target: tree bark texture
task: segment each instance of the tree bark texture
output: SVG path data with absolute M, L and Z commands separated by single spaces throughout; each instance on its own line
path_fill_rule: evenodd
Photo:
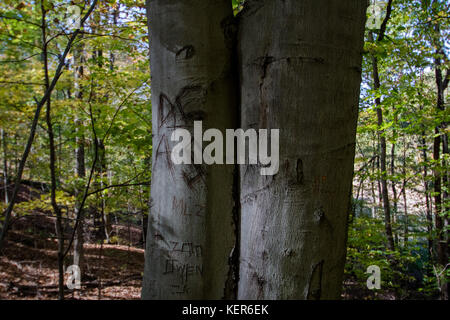
M 203 120 L 203 129 L 216 128 L 224 132 L 228 128 L 234 128 L 237 105 L 235 86 L 232 70 L 233 32 L 232 24 L 233 18 L 231 0 L 194 0 L 190 1 L 172 0 L 147 0 L 147 11 L 149 26 L 152 85 L 153 147 L 152 164 L 151 200 L 146 247 L 146 260 L 142 295 L 143 299 L 219 299 L 225 297 L 225 288 L 230 270 L 229 260 L 235 243 L 233 187 L 234 167 L 227 165 L 173 165 L 170 152 L 176 143 L 170 140 L 173 129 L 181 127 L 193 132 L 193 120 Z
M 340 297 L 346 250 L 347 218 L 350 210 L 355 143 L 366 5 L 365 1 L 332 1 L 316 0 L 298 1 L 294 0 L 278 1 L 271 0 L 255 1 L 248 0 L 240 18 L 238 45 L 241 87 L 241 125 L 244 129 L 253 128 L 280 129 L 280 170 L 275 176 L 260 176 L 257 166 L 245 165 L 240 170 L 241 205 L 240 276 L 238 295 L 239 299 L 335 299 Z

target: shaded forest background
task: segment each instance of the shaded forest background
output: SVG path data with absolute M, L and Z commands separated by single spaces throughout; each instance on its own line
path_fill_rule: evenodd
M 60 297 L 82 299 L 136 299 L 140 297 L 150 187 L 152 140 L 147 25 L 143 0 L 99 0 L 78 34 L 68 22 L 71 14 L 67 9 L 71 4 L 79 7 L 82 16 L 88 13 L 92 2 L 57 0 L 27 1 L 5 0 L 0 3 L 0 111 L 1 149 L 0 220 L 5 238 L 0 257 L 0 299 L 44 299 Z M 367 27 L 363 63 L 352 207 L 349 217 L 348 246 L 343 299 L 448 299 L 449 260 L 448 249 L 449 172 L 448 137 L 448 85 L 450 80 L 449 43 L 449 21 L 450 3 L 443 1 L 389 0 L 382 3 L 384 22 L 380 27 Z M 65 268 L 80 260 L 83 273 L 81 290 L 61 289 Z M 368 290 L 366 270 L 372 264 L 381 268 L 381 290 Z M 35 123 L 36 129 L 26 162 L 22 158 Z M 13 198 L 16 202 L 8 222 L 7 209 Z M 243 2 L 232 0 L 237 15 Z M 22 172 L 20 182 L 15 193 L 17 174 Z M 374 18 L 369 9 L 368 19 Z

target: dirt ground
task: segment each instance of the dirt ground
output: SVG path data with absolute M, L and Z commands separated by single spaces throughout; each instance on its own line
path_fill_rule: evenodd
M 4 247 L 4 254 L 0 256 L 0 299 L 58 299 L 57 243 L 52 231 L 53 227 L 52 217 L 41 217 L 38 223 L 28 223 L 35 219 L 27 218 L 27 223 L 15 224 L 8 234 L 6 243 Z M 142 282 L 142 274 L 144 266 L 144 249 L 129 245 L 94 243 L 88 243 L 84 245 L 85 255 L 85 273 L 82 279 L 81 290 L 70 290 L 65 286 L 65 299 L 95 299 L 140 299 L 140 294 Z M 69 253 L 65 260 L 65 268 L 72 264 L 72 257 Z M 131 232 L 135 233 L 137 228 L 130 228 Z M 67 274 L 65 280 L 70 276 Z

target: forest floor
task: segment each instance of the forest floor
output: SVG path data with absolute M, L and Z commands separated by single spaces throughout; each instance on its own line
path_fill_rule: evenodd
M 32 214 L 15 218 L 8 233 L 3 253 L 0 257 L 0 299 L 14 300 L 25 299 L 37 299 L 42 300 L 58 298 L 58 284 L 57 241 L 55 235 L 55 218 L 51 216 L 49 212 L 41 212 L 37 211 Z M 95 231 L 92 225 L 88 227 L 88 233 L 87 240 L 84 246 L 85 256 L 85 269 L 80 290 L 70 290 L 65 286 L 65 299 L 89 300 L 108 299 L 120 300 L 125 299 L 140 299 L 144 264 L 144 250 L 142 246 L 142 230 L 138 225 L 114 224 L 113 229 L 114 238 L 120 243 L 114 244 L 105 244 Z M 359 299 L 383 299 L 390 300 L 395 299 L 394 295 L 389 293 L 377 294 L 367 289 L 365 285 L 357 282 L 353 279 L 344 279 L 342 299 L 346 300 Z M 19 202 L 28 201 L 38 198 L 41 192 L 34 188 L 23 186 L 19 195 Z M 72 264 L 73 256 L 69 253 L 64 262 L 66 268 Z M 67 225 L 64 234 L 66 239 L 71 238 L 72 230 Z M 65 283 L 69 277 L 65 274 Z
M 57 241 L 55 237 L 55 218 L 51 217 L 49 213 L 37 212 L 33 214 L 15 219 L 8 233 L 3 253 L 0 257 L 0 299 L 58 299 Z M 95 300 L 100 299 L 140 299 L 144 261 L 144 251 L 139 243 L 142 232 L 139 227 L 127 225 L 113 225 L 113 233 L 121 239 L 130 239 L 129 244 L 122 240 L 122 244 L 106 244 L 100 240 L 91 238 L 84 246 L 85 258 L 85 270 L 80 290 L 70 290 L 65 286 L 65 299 Z M 19 195 L 19 202 L 26 201 L 36 197 L 40 193 L 25 186 Z M 73 256 L 69 253 L 64 262 L 66 268 L 72 264 Z M 64 234 L 66 239 L 70 238 L 72 230 L 68 229 Z M 67 273 L 64 280 L 68 279 Z
M 5 246 L 4 254 L 0 258 L 0 299 L 57 299 L 58 293 L 57 244 L 55 239 L 48 238 L 44 239 L 35 237 L 12 229 L 8 236 L 8 241 Z M 139 299 L 142 282 L 142 274 L 144 263 L 144 249 L 124 245 L 94 244 L 89 243 L 84 245 L 86 264 L 86 270 L 81 289 L 73 291 L 66 288 L 65 299 Z M 71 256 L 66 259 L 70 262 Z M 71 263 L 65 263 L 66 267 Z
M 58 299 L 57 244 L 53 237 L 42 238 L 43 233 L 52 234 L 54 228 L 52 218 L 45 216 L 39 215 L 32 218 L 28 217 L 27 221 L 34 221 L 34 223 L 15 225 L 8 235 L 8 240 L 5 246 L 4 255 L 0 256 L 0 299 L 16 300 L 23 299 Z M 140 295 L 142 283 L 142 274 L 144 267 L 144 249 L 132 246 L 112 244 L 98 244 L 88 243 L 84 245 L 86 264 L 86 271 L 81 290 L 69 290 L 65 287 L 65 298 L 85 300 L 112 299 L 116 300 L 127 299 L 140 299 Z M 352 279 L 345 279 L 342 297 L 344 300 L 361 299 L 379 299 L 394 300 L 394 296 L 388 293 L 377 295 Z M 72 256 L 69 255 L 65 262 L 66 267 L 71 264 Z

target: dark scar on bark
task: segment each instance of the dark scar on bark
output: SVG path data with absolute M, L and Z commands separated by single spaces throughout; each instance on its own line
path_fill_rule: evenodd
M 324 260 L 321 260 L 319 263 L 314 266 L 310 279 L 309 284 L 307 298 L 307 300 L 320 300 L 322 291 L 322 280 L 323 270 Z
M 242 11 L 240 12 L 238 16 L 241 18 L 244 17 L 248 17 L 253 15 L 264 6 L 264 2 L 263 1 L 255 0 L 248 0 L 244 2 L 244 7 Z
M 263 89 L 265 79 L 267 75 L 268 66 L 275 61 L 275 58 L 267 55 L 256 59 L 257 66 L 258 64 L 261 68 L 261 72 L 262 72 L 259 85 L 260 107 L 259 127 L 264 128 L 267 126 L 267 119 L 268 107 L 267 103 L 264 98 Z
M 183 179 L 188 187 L 191 189 L 193 188 L 194 184 L 202 178 L 202 175 L 198 173 L 194 176 L 193 177 L 189 176 L 189 174 L 185 171 L 183 171 Z
M 258 299 L 262 299 L 264 294 L 264 287 L 267 282 L 264 278 L 265 277 L 259 276 L 256 272 L 253 274 L 253 278 L 257 285 L 258 289 Z
M 186 86 L 181 89 L 179 93 L 175 98 L 175 103 L 173 103 L 169 97 L 165 93 L 161 93 L 159 97 L 159 104 L 158 108 L 159 116 L 159 121 L 158 128 L 161 128 L 168 120 L 171 116 L 173 119 L 173 127 L 177 127 L 176 120 L 176 111 L 180 114 L 184 122 L 188 122 L 190 120 L 203 120 L 205 114 L 201 112 L 203 111 L 192 112 L 188 114 L 184 113 L 184 109 L 186 102 L 183 106 L 183 100 L 188 99 L 193 100 L 193 98 L 188 96 L 189 94 L 196 93 L 202 93 L 203 89 L 201 86 Z M 170 107 L 166 115 L 164 115 L 164 111 L 166 104 Z M 187 101 L 188 104 L 191 101 Z
M 190 45 L 187 45 L 185 46 L 176 52 L 176 58 L 181 58 L 185 60 L 191 59 L 195 54 L 195 50 L 194 46 Z
M 297 158 L 296 169 L 296 175 L 297 183 L 302 184 L 303 182 L 304 177 L 303 166 L 303 161 L 299 158 L 298 160 Z
M 194 176 L 190 176 L 188 172 L 188 171 L 183 170 L 183 179 L 188 187 L 193 190 L 194 185 L 198 182 L 202 182 L 206 183 L 205 176 L 205 171 L 201 165 L 195 164 L 194 163 L 194 156 L 192 152 L 191 155 L 191 162 L 193 165 L 189 166 L 195 170 L 195 174 Z
M 265 55 L 267 56 L 261 57 L 258 59 L 257 59 L 259 62 L 263 73 L 262 74 L 262 79 L 266 78 L 268 66 L 275 61 L 275 58 L 273 56 L 269 56 Z
M 173 179 L 174 175 L 174 168 L 172 162 L 170 158 L 170 154 L 171 154 L 169 150 L 167 137 L 164 134 L 160 139 L 156 151 L 156 153 L 155 166 L 157 162 L 160 154 L 165 154 L 165 157 L 169 171 Z M 164 142 L 164 151 L 161 152 L 160 150 L 163 140 Z
M 221 21 L 221 28 L 222 28 L 225 39 L 227 42 L 227 44 L 236 42 L 236 38 L 238 27 L 237 19 L 234 18 L 234 16 L 228 16 Z
M 174 104 L 165 93 L 160 93 L 158 113 L 159 111 L 159 130 L 165 123 L 167 128 L 167 122 L 171 116 L 173 119 L 173 124 L 172 128 L 182 127 L 188 125 L 189 122 L 200 120 L 204 120 L 206 115 L 204 111 L 200 110 L 194 110 L 190 112 L 185 112 L 185 107 L 192 103 L 196 104 L 203 99 L 207 92 L 199 85 L 190 85 L 182 88 L 175 98 Z M 193 166 L 197 174 L 193 177 L 190 177 L 187 171 L 183 171 L 183 179 L 191 190 L 197 181 L 205 181 L 204 177 L 205 173 L 202 167 L 198 165 Z M 170 153 L 168 149 L 167 137 L 163 136 L 165 145 L 165 151 L 169 169 L 173 178 L 174 170 L 170 157 Z M 183 125 L 177 125 L 176 120 L 176 113 L 178 112 L 182 119 Z M 158 159 L 159 149 L 163 140 L 161 139 L 158 145 L 157 152 L 157 159 Z M 164 110 L 166 105 L 170 106 L 168 111 L 164 116 Z M 194 163 L 193 155 L 191 155 L 192 159 L 192 163 Z
M 186 106 L 187 105 L 193 102 L 195 105 L 200 104 L 198 100 L 202 100 L 206 94 L 206 90 L 202 86 L 198 85 L 190 85 L 182 88 L 178 94 L 175 99 L 175 104 L 182 117 L 185 122 L 199 120 L 204 120 L 205 116 L 205 112 L 201 110 L 194 110 L 190 112 L 185 112 Z
M 159 121 L 158 128 L 160 129 L 165 123 L 169 118 L 171 116 L 173 116 L 174 120 L 174 122 L 173 126 L 176 126 L 175 107 L 175 106 L 170 100 L 165 93 L 161 93 L 159 99 L 159 104 L 158 108 L 159 116 Z M 169 106 L 169 110 L 165 116 L 164 117 L 164 113 L 165 101 Z

